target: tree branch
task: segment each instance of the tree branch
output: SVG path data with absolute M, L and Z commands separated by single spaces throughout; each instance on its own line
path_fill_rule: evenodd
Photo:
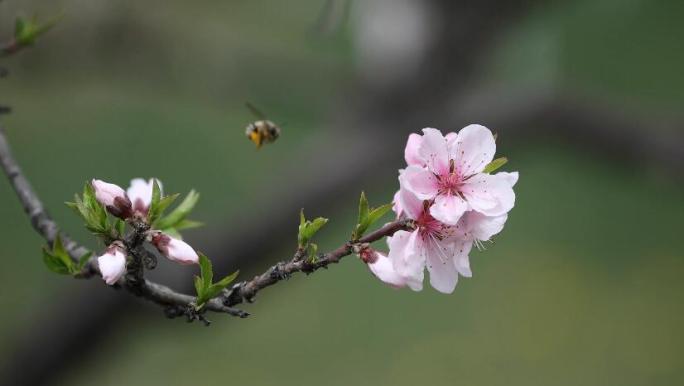
M 116 286 L 124 288 L 129 292 L 165 307 L 167 316 L 172 317 L 184 315 L 191 321 L 197 319 L 209 323 L 202 315 L 206 310 L 244 318 L 250 315 L 246 312 L 231 307 L 244 301 L 251 302 L 258 291 L 289 277 L 295 272 L 304 272 L 308 274 L 334 263 L 338 263 L 342 258 L 351 254 L 356 246 L 376 241 L 386 236 L 390 236 L 399 230 L 412 228 L 411 220 L 400 219 L 388 224 L 358 240 L 347 242 L 335 250 L 321 255 L 316 260 L 302 259 L 301 253 L 296 252 L 290 261 L 278 263 L 250 281 L 238 283 L 230 291 L 226 291 L 224 295 L 210 300 L 198 311 L 194 308 L 196 297 L 179 293 L 166 286 L 144 279 L 143 268 L 146 251 L 141 247 L 145 239 L 144 235 L 150 228 L 145 224 L 132 224 L 133 230 L 123 241 L 128 251 L 133 257 L 133 261 L 126 276 L 120 279 Z M 75 262 L 88 251 L 59 231 L 59 227 L 50 217 L 11 153 L 3 128 L 0 125 L 0 164 L 5 172 L 35 230 L 51 244 L 59 233 L 66 250 Z M 99 273 L 95 259 L 91 258 L 86 270 L 77 276 L 81 278 L 89 278 Z
M 225 298 L 223 303 L 227 306 L 233 306 L 244 301 L 251 302 L 259 291 L 289 277 L 296 272 L 302 272 L 309 274 L 319 269 L 324 268 L 331 264 L 337 263 L 344 257 L 350 255 L 354 251 L 354 247 L 373 242 L 391 235 L 400 230 L 405 230 L 412 229 L 413 225 L 411 221 L 406 219 L 399 219 L 386 225 L 354 242 L 348 242 L 334 250 L 324 254 L 315 260 L 301 259 L 297 252 L 289 262 L 281 262 L 271 267 L 265 272 L 250 281 L 239 283 L 233 286 L 231 290 L 225 292 Z

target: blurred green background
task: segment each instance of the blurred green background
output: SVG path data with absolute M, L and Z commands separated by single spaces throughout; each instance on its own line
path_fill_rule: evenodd
M 499 141 L 499 152 L 512 160 L 505 169 L 520 171 L 516 205 L 502 234 L 484 251 L 471 254 L 474 278 L 460 280 L 454 295 L 446 296 L 428 288 L 419 293 L 391 290 L 372 277 L 360 260 L 350 257 L 341 264 L 307 277 L 299 276 L 264 291 L 258 302 L 245 308 L 255 315 L 245 321 L 214 315 L 211 328 L 164 318 L 158 307 L 142 302 L 106 332 L 93 349 L 64 361 L 63 369 L 46 383 L 61 385 L 184 385 L 189 384 L 326 385 L 457 385 L 671 385 L 684 383 L 683 253 L 680 246 L 684 208 L 683 181 L 648 160 L 626 160 L 612 152 L 587 152 L 583 145 L 554 136 L 555 127 L 538 127 L 545 136 L 517 138 L 513 132 Z M 354 2 L 347 22 L 331 34 L 314 33 L 324 0 L 280 1 L 4 1 L 0 2 L 0 36 L 10 38 L 16 14 L 47 16 L 64 9 L 65 19 L 32 48 L 0 62 L 11 74 L 0 82 L 0 104 L 12 105 L 13 113 L 1 119 L 17 158 L 51 213 L 67 231 L 88 246 L 96 246 L 64 203 L 92 176 L 125 185 L 134 176 L 158 176 L 170 193 L 198 189 L 203 195 L 193 217 L 208 224 L 186 235 L 200 251 L 202 241 L 240 230 L 245 208 L 254 208 L 255 222 L 269 222 L 269 214 L 259 209 L 298 187 L 283 184 L 282 170 L 292 170 L 322 143 L 335 148 L 334 118 L 353 106 L 350 96 L 361 83 L 357 28 L 368 3 Z M 533 6 L 500 33 L 481 67 L 480 82 L 504 88 L 547 87 L 578 90 L 615 102 L 621 109 L 654 118 L 679 112 L 684 102 L 684 1 L 577 0 Z M 58 294 L 94 286 L 49 273 L 40 259 L 41 238 L 34 233 L 8 183 L 0 182 L 0 284 L 0 364 L 14 356 L 17 336 L 31 335 L 31 328 L 52 329 L 51 321 L 38 311 L 49 304 L 55 311 L 70 298 Z M 243 128 L 252 118 L 243 103 L 251 100 L 279 122 L 287 122 L 280 141 L 257 152 L 244 137 Z M 357 194 L 332 197 L 325 216 L 332 219 L 318 243 L 325 250 L 345 241 L 355 216 Z M 396 166 L 376 170 L 375 184 L 357 187 L 370 192 L 371 202 L 388 201 L 397 188 L 396 169 L 401 167 L 403 147 L 396 147 Z M 286 257 L 294 247 L 298 207 L 292 207 L 292 240 L 280 253 L 254 257 L 262 267 Z M 191 280 L 193 268 L 169 266 Z M 644 128 L 643 138 L 660 135 L 655 128 Z M 425 126 L 435 123 L 435 116 L 424 116 Z M 454 130 L 471 122 L 455 122 Z M 110 296 L 130 296 L 113 290 Z M 381 9 L 395 4 L 383 0 Z

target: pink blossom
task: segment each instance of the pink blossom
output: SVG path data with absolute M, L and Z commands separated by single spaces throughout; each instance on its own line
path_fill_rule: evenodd
M 126 258 L 122 246 L 117 243 L 114 243 L 107 248 L 104 254 L 97 258 L 99 269 L 103 279 L 109 286 L 114 284 L 126 273 Z
M 157 230 L 152 236 L 152 244 L 166 257 L 175 262 L 186 265 L 193 264 L 197 264 L 199 261 L 199 257 L 195 250 L 188 244 L 181 240 L 173 238 Z
M 105 182 L 94 178 L 91 183 L 95 193 L 96 200 L 101 204 L 113 215 L 120 218 L 125 219 L 132 215 L 132 207 L 131 203 L 123 189 L 117 185 Z
M 127 190 L 127 195 L 133 206 L 133 210 L 146 216 L 152 199 L 153 185 L 155 179 L 161 190 L 161 182 L 157 179 L 152 178 L 147 181 L 141 178 L 136 178 L 131 181 L 130 186 Z
M 430 284 L 437 290 L 444 293 L 452 293 L 457 283 L 459 271 L 464 275 L 470 275 L 469 267 L 463 267 L 463 258 L 467 259 L 472 242 L 457 237 L 457 229 L 453 226 L 445 224 L 434 218 L 431 213 L 429 201 L 422 201 L 413 193 L 405 189 L 401 189 L 398 196 L 398 202 L 395 206 L 401 210 L 407 217 L 414 220 L 416 229 L 412 231 L 399 231 L 387 240 L 390 248 L 388 257 L 391 261 L 396 272 L 405 280 L 408 287 L 416 291 L 421 290 L 424 273 L 426 266 L 430 274 Z
M 431 128 L 423 129 L 423 134 L 419 142 L 415 139 L 410 141 L 412 162 L 400 175 L 401 187 L 413 192 L 420 200 L 429 200 L 434 203 L 430 208 L 430 214 L 436 219 L 448 225 L 455 225 L 466 211 L 474 210 L 488 216 L 497 216 L 507 213 L 514 205 L 515 195 L 505 175 L 497 174 L 493 175 L 482 173 L 486 165 L 493 160 L 496 148 L 493 136 L 488 129 L 480 125 L 468 125 L 457 134 L 449 133 L 446 138 L 439 130 Z M 417 145 L 417 157 L 414 150 Z M 417 163 L 416 158 L 422 160 Z

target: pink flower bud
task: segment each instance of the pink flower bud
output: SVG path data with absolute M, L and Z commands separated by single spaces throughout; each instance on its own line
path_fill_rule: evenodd
M 132 215 L 132 205 L 125 192 L 122 188 L 117 185 L 108 183 L 101 180 L 93 179 L 91 183 L 94 190 L 97 201 L 99 202 L 113 215 L 120 218 L 125 219 Z
M 117 243 L 112 243 L 106 250 L 104 254 L 98 257 L 98 264 L 103 280 L 105 280 L 106 284 L 111 285 L 115 284 L 126 272 L 126 257 L 123 249 L 121 245 Z
M 188 244 L 181 240 L 173 238 L 161 232 L 156 232 L 152 237 L 151 241 L 161 253 L 171 260 L 184 265 L 195 264 L 199 263 L 199 257 L 195 250 Z
M 161 182 L 157 179 L 152 179 L 146 180 L 139 178 L 131 180 L 130 186 L 127 190 L 127 195 L 131 202 L 135 211 L 147 215 L 152 198 L 154 180 L 156 180 L 161 190 Z

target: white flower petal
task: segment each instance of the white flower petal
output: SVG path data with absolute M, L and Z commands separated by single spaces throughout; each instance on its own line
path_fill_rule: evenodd
M 458 171 L 463 177 L 479 173 L 493 160 L 496 150 L 496 146 L 494 138 L 490 130 L 481 125 L 471 124 L 460 130 L 454 146 L 452 144 L 450 157 L 454 159 Z
M 424 134 L 419 149 L 420 156 L 424 161 L 428 169 L 433 173 L 440 175 L 448 171 L 449 165 L 449 155 L 447 149 L 447 141 L 439 130 L 432 128 L 426 128 L 422 130 Z
M 458 196 L 450 194 L 441 194 L 436 197 L 434 203 L 430 208 L 430 214 L 436 219 L 447 225 L 456 225 L 462 216 L 468 209 L 468 203 Z
M 427 170 L 412 164 L 401 172 L 399 178 L 401 187 L 410 191 L 414 194 L 421 200 L 429 200 L 434 198 L 438 192 L 438 181 L 434 174 Z
M 416 239 L 418 232 L 414 231 L 410 233 L 406 231 L 397 231 L 388 241 L 390 249 L 388 256 L 392 263 L 395 271 L 402 276 L 405 281 L 407 286 L 413 290 L 418 291 L 422 290 L 422 284 L 424 276 L 424 272 L 425 261 L 417 247 Z

